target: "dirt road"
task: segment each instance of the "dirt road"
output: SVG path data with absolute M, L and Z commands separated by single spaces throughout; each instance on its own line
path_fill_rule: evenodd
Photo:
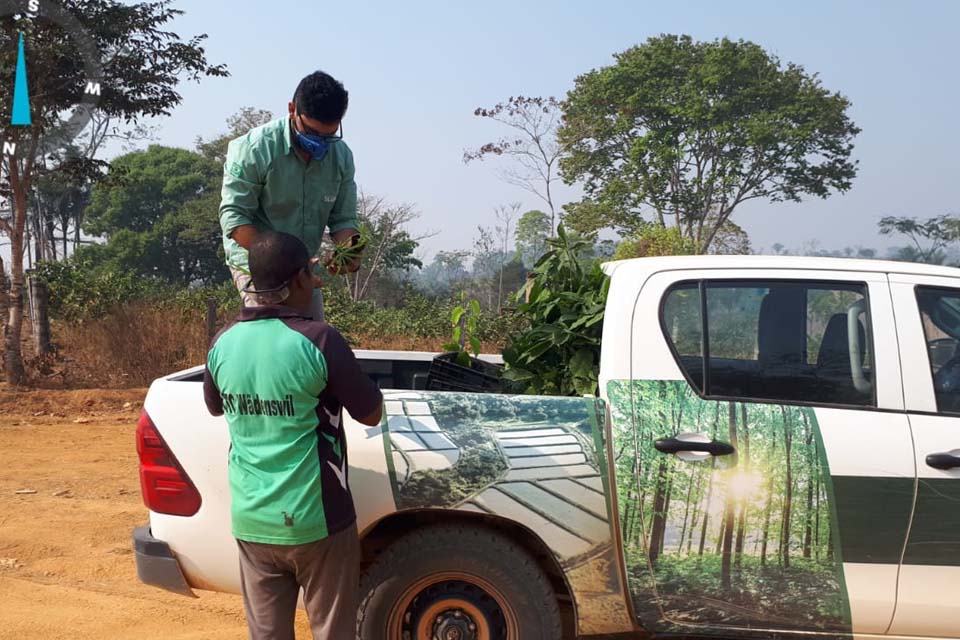
M 15 393 L 0 386 L 0 627 L 0 639 L 75 640 L 129 639 L 142 640 L 150 638 L 223 640 L 247 637 L 240 597 L 198 591 L 199 599 L 189 599 L 144 586 L 137 580 L 131 546 L 131 530 L 148 519 L 140 498 L 134 435 L 136 420 L 145 390 L 28 391 Z M 310 638 L 302 611 L 298 619 L 298 638 Z

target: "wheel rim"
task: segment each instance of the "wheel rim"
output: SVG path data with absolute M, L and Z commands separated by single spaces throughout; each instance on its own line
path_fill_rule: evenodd
M 388 619 L 388 640 L 518 640 L 518 627 L 516 614 L 503 595 L 494 585 L 478 577 L 460 573 L 433 574 L 412 584 L 395 603 Z

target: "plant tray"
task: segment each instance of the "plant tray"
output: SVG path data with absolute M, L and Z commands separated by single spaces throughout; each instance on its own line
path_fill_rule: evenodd
M 455 362 L 457 352 L 448 352 L 436 356 L 431 363 L 426 386 L 427 390 L 453 391 L 479 393 L 499 393 L 502 389 L 500 379 L 503 367 L 470 357 L 471 367 L 466 367 Z

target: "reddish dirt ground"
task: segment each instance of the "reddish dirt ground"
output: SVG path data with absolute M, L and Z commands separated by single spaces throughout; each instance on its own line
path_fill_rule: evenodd
M 199 599 L 189 599 L 143 585 L 137 579 L 131 544 L 131 529 L 147 521 L 147 511 L 141 502 L 134 437 L 136 421 L 145 390 L 140 390 L 15 391 L 0 385 L 0 452 L 4 452 L 0 474 L 0 640 L 12 639 L 74 640 L 155 638 L 221 640 L 246 638 L 246 629 L 239 596 L 199 592 Z M 298 612 L 298 638 L 310 638 L 303 614 Z

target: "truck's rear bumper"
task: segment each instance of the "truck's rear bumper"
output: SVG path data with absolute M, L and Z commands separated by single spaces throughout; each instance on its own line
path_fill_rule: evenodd
M 177 559 L 173 554 L 168 544 L 153 537 L 148 526 L 142 526 L 134 529 L 133 536 L 133 545 L 138 577 L 143 583 L 183 595 L 191 597 L 197 597 L 188 584 Z

